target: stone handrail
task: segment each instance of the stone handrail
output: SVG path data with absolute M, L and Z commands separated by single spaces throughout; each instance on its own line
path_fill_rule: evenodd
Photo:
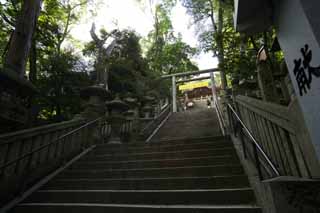
M 312 169 L 312 154 L 305 145 L 307 138 L 302 138 L 300 134 L 302 124 L 297 124 L 297 118 L 299 115 L 297 111 L 292 110 L 292 108 L 270 103 L 244 96 L 237 96 L 235 99 L 236 106 L 242 120 L 247 127 L 256 139 L 260 145 L 280 172 L 280 174 L 285 176 L 310 177 L 316 175 L 317 171 Z M 253 151 L 249 145 L 246 151 L 252 155 Z
M 120 129 L 120 137 L 123 142 L 129 142 L 131 139 L 132 134 L 134 127 L 133 128 L 134 122 L 134 120 L 130 119 L 126 119 L 126 120 L 122 125 Z M 106 143 L 107 143 L 111 135 L 111 124 L 106 120 L 104 120 L 102 126 L 101 132 L 103 136 L 103 142 Z
M 50 133 L 59 131 L 63 129 L 70 128 L 83 124 L 85 122 L 82 120 L 73 120 L 69 121 L 66 121 L 47 125 L 28 129 L 18 131 L 10 133 L 2 134 L 0 136 L 0 141 L 4 141 L 8 142 L 9 141 L 16 141 L 21 140 L 32 137 L 45 134 L 49 134 Z M 2 143 L 0 142 L 0 146 Z
M 100 119 L 87 123 L 81 119 L 74 120 L 28 129 L 6 134 L 0 135 L 0 205 L 11 199 L 33 184 L 38 180 L 60 166 L 60 165 L 73 157 L 84 149 L 92 145 L 96 140 L 100 140 L 100 132 L 96 131 L 100 125 Z

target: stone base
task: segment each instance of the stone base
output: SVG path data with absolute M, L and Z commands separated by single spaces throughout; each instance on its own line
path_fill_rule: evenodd
M 271 192 L 275 211 L 277 213 L 281 213 L 285 212 L 296 213 L 306 212 L 311 213 L 315 213 L 319 212 L 320 208 L 320 181 L 313 179 L 306 179 L 291 177 L 287 177 L 283 176 L 268 180 L 262 182 L 262 184 Z

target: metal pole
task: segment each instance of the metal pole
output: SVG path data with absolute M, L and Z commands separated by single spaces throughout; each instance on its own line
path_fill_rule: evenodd
M 174 76 L 172 76 L 172 101 L 173 111 L 174 113 L 177 112 L 177 108 L 176 95 L 176 77 Z

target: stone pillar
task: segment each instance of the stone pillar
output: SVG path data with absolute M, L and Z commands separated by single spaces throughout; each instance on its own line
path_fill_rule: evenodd
M 290 79 L 287 79 L 288 74 L 288 70 L 284 61 L 282 61 L 280 65 L 280 75 L 281 73 L 280 84 L 282 93 L 284 101 L 286 104 L 290 103 L 291 99 L 290 96 L 290 92 L 288 86 L 290 85 L 287 85 L 292 83 L 287 81 L 290 81 Z
M 281 49 L 283 50 L 290 77 L 302 111 L 303 115 L 318 161 L 320 161 L 320 133 L 319 129 L 320 125 L 320 57 L 320 15 L 319 11 L 320 5 L 320 0 L 280 0 L 278 1 L 274 1 L 274 18 L 277 35 Z M 314 172 L 314 177 L 320 177 L 320 171 Z
M 263 60 L 259 61 L 258 59 L 257 63 L 258 81 L 259 88 L 261 92 L 262 100 L 269 102 L 279 102 L 275 89 L 275 83 L 272 72 L 269 68 L 267 61 Z

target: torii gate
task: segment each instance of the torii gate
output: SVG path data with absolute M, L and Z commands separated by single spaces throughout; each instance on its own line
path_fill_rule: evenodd
M 214 99 L 215 100 L 216 100 L 215 83 L 213 72 L 219 72 L 218 68 L 211 68 L 213 69 L 208 69 L 196 71 L 191 71 L 180 73 L 171 74 L 167 75 L 164 75 L 160 78 L 165 79 L 171 78 L 172 82 L 172 101 L 173 111 L 174 113 L 177 112 L 177 105 L 176 100 L 177 102 L 176 93 L 176 87 L 177 83 L 182 83 L 187 82 L 200 80 L 211 79 L 212 84 L 212 92 Z M 202 77 L 193 79 L 188 79 L 184 80 L 176 81 L 176 78 L 179 77 L 194 75 L 202 74 L 205 73 L 210 73 L 210 76 L 206 77 Z

